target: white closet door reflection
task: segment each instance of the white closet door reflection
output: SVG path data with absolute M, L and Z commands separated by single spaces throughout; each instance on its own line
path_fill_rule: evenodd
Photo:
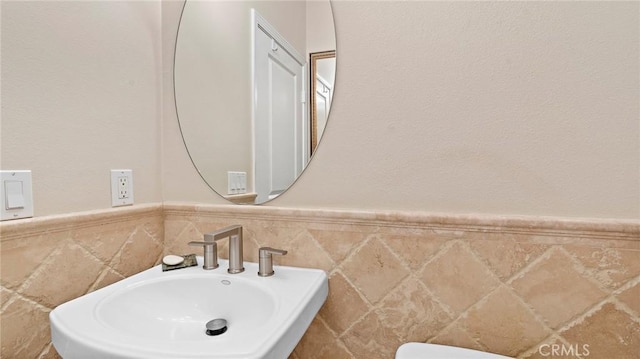
M 255 11 L 254 75 L 255 101 L 254 121 L 255 161 L 255 185 L 258 203 L 273 199 L 283 192 L 292 184 L 302 171 L 306 162 L 304 139 L 305 119 L 304 102 L 301 97 L 304 87 L 304 80 L 303 76 L 305 65 L 303 58 L 294 50 L 277 30 Z
M 317 137 L 321 138 L 325 128 L 330 109 L 333 89 L 332 90 L 332 86 L 319 76 L 318 76 L 316 80 L 316 90 L 315 95 L 317 130 Z

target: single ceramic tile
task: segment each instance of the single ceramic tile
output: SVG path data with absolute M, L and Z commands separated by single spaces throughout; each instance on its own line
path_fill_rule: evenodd
M 404 279 L 409 272 L 393 254 L 384 246 L 379 238 L 373 237 L 367 244 L 343 263 L 343 274 L 350 280 L 371 303 L 376 303 L 387 294 Z
M 618 288 L 632 278 L 637 277 L 640 273 L 640 251 L 636 250 L 629 250 L 613 248 L 598 247 L 580 246 L 573 245 L 571 246 L 563 246 L 566 250 L 577 258 L 587 269 L 588 273 L 608 288 L 613 289 Z
M 160 213 L 158 216 L 151 217 L 149 218 L 145 218 L 140 225 L 146 233 L 147 232 L 155 240 L 159 242 L 164 242 L 164 225 L 162 217 Z
M 249 228 L 254 233 L 257 243 L 275 243 L 281 245 L 285 245 L 292 241 L 302 232 L 306 231 L 301 224 L 297 224 L 294 226 L 289 225 L 285 222 L 279 221 L 253 221 Z
M 433 337 L 447 324 L 453 320 L 442 306 L 437 302 L 420 281 L 414 278 L 410 278 L 399 286 L 392 290 L 391 294 L 384 298 L 376 311 L 384 324 L 390 329 L 394 330 L 403 342 L 424 342 Z
M 195 253 L 198 255 L 203 255 L 201 247 L 188 246 L 188 243 L 192 241 L 203 241 L 204 239 L 203 235 L 192 223 L 180 222 L 177 226 L 181 229 L 170 228 L 175 224 L 171 224 L 169 228 L 165 233 L 169 233 L 173 236 L 165 237 L 164 246 L 164 254 L 184 255 L 186 254 Z M 218 251 L 220 255 L 222 251 Z
M 502 235 L 495 233 L 484 235 L 484 238 L 470 241 L 469 245 L 499 278 L 504 281 L 508 279 L 532 261 L 540 256 L 549 247 L 544 245 L 529 243 L 523 240 L 528 236 Z
M 476 342 L 476 341 L 465 329 L 460 326 L 459 321 L 450 325 L 443 330 L 436 336 L 428 341 L 431 343 L 452 346 L 483 351 L 486 349 Z
M 259 248 L 261 247 L 252 237 L 244 238 L 243 243 L 244 261 L 258 263 L 259 259 Z M 274 265 L 279 265 L 279 257 L 274 256 Z
M 342 344 L 334 335 L 326 325 L 316 317 L 294 350 L 294 356 L 306 359 L 323 359 L 327 358 L 336 359 L 353 359 L 351 355 Z
M 164 242 L 167 247 L 173 244 L 184 230 L 188 226 L 193 224 L 190 221 L 180 220 L 172 217 L 167 217 L 164 221 Z
M 346 332 L 341 337 L 346 346 L 355 358 L 393 358 L 398 347 L 403 343 L 394 330 L 388 328 L 387 323 L 381 320 L 375 312 L 370 312 L 360 321 L 353 326 Z
M 560 250 L 555 249 L 545 258 L 537 263 L 525 273 L 513 281 L 511 285 L 520 296 L 539 313 L 541 314 L 552 328 L 556 328 L 576 316 L 583 313 L 606 295 L 600 288 L 588 279 L 576 269 L 570 257 L 565 254 Z
M 3 287 L 0 287 L 0 307 L 4 307 L 6 303 L 10 300 L 13 294 L 8 290 Z M 1 321 L 1 316 L 0 319 Z
M 511 356 L 514 356 L 542 340 L 550 334 L 541 322 L 537 320 L 531 310 L 521 303 L 517 296 L 505 287 L 501 286 L 487 297 L 468 311 L 466 317 L 463 321 L 466 331 L 490 352 Z
M 46 234 L 3 242 L 0 253 L 0 279 L 2 284 L 10 289 L 15 289 L 21 286 L 33 272 L 65 239 L 69 237 L 69 232 Z
M 290 244 L 295 237 L 292 237 L 293 233 L 287 233 L 286 230 L 281 230 L 280 235 L 272 236 L 266 236 L 260 235 L 254 232 L 254 228 L 260 228 L 260 225 L 256 225 L 248 228 L 247 232 L 251 234 L 250 238 L 253 238 L 258 247 L 272 247 L 272 248 L 288 250 L 287 248 L 291 248 Z M 296 235 L 297 236 L 305 232 L 301 231 L 295 231 Z
M 112 223 L 99 226 L 94 226 L 83 228 L 73 231 L 72 238 L 81 246 L 89 251 L 106 264 L 118 253 L 122 246 L 129 237 L 134 232 L 136 228 L 135 224 L 126 222 L 124 223 Z
M 561 333 L 560 333 L 568 342 L 579 346 L 588 345 L 589 355 L 584 357 L 597 358 L 637 359 L 640 352 L 640 323 L 630 318 L 628 314 L 617 308 L 612 303 L 607 303 L 598 310 L 587 317 L 581 322 Z
M 437 235 L 430 231 L 422 231 L 413 235 L 397 235 L 388 237 L 384 237 L 384 240 L 390 248 L 398 254 L 412 270 L 419 270 L 429 258 L 440 250 L 441 246 L 447 239 Z
M 54 344 L 51 344 L 46 347 L 38 357 L 38 359 L 62 359 L 62 357 L 58 354 L 53 345 Z
M 93 291 L 105 287 L 109 285 L 117 282 L 125 278 L 125 277 L 117 273 L 110 268 L 106 267 L 99 277 L 90 290 Z
M 57 250 L 48 257 L 46 262 L 30 279 L 27 286 L 23 290 L 24 295 L 50 308 L 85 294 L 98 277 L 99 273 L 105 268 L 102 263 L 81 247 L 71 241 L 67 241 Z
M 640 316 L 640 283 L 636 283 L 635 285 L 619 294 L 617 297 L 620 301 L 627 305 L 630 309 L 634 311 L 637 316 Z
M 500 284 L 494 276 L 469 250 L 465 248 L 461 242 L 457 242 L 452 247 L 447 249 L 434 260 L 428 263 L 418 276 L 431 292 L 442 302 L 457 314 L 461 313 Z
M 138 230 L 133 233 L 123 246 L 121 251 L 114 259 L 111 265 L 114 270 L 126 277 L 133 275 L 150 268 L 155 264 L 158 258 L 162 254 L 163 248 L 162 244 L 155 241 L 149 234 L 142 230 Z
M 50 333 L 48 313 L 38 306 L 22 298 L 18 298 L 9 305 L 3 313 L 0 331 L 0 341 L 2 344 L 0 353 L 0 357 L 5 358 L 37 358 L 50 341 Z
M 276 264 L 279 263 L 282 265 L 321 269 L 329 273 L 336 266 L 328 255 L 313 238 L 307 231 L 300 233 L 295 239 L 279 249 L 287 250 L 289 252 L 284 256 L 274 256 L 274 260 Z
M 345 231 L 334 231 L 310 229 L 309 232 L 329 255 L 335 263 L 340 263 L 356 248 L 363 242 L 366 237 L 366 234 L 361 232 Z
M 341 334 L 351 325 L 367 313 L 370 309 L 366 302 L 360 296 L 352 286 L 340 272 L 335 272 L 329 279 L 329 293 L 326 301 L 320 310 L 319 314 L 336 333 Z

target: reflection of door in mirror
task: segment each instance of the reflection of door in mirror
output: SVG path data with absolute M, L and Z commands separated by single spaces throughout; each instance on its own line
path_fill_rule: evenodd
M 330 110 L 333 93 L 335 70 L 336 63 L 335 60 L 335 50 L 329 51 L 310 53 L 310 79 L 311 123 L 310 128 L 311 132 L 310 137 L 310 149 L 311 155 L 315 151 L 317 144 L 323 133 Z
M 176 42 L 174 72 L 175 100 L 181 133 L 190 158 L 204 181 L 219 194 L 236 203 L 262 204 L 283 192 L 309 164 L 311 148 L 311 102 L 314 97 L 310 92 L 309 53 L 336 49 L 335 32 L 330 0 L 218 0 L 212 1 L 186 0 L 184 6 Z M 270 53 L 262 58 L 274 77 L 263 83 L 270 89 L 286 89 L 290 94 L 279 109 L 298 114 L 300 119 L 286 123 L 280 115 L 275 115 L 268 105 L 264 111 L 257 109 L 257 101 L 270 97 L 274 100 L 283 99 L 272 91 L 260 96 L 254 74 L 255 59 L 253 52 L 256 35 L 252 9 L 281 37 L 275 37 L 266 29 L 265 53 Z M 289 69 L 282 57 L 296 53 L 293 57 L 302 71 Z M 256 119 L 265 117 L 279 128 L 268 126 L 256 129 Z M 271 138 L 266 150 L 257 148 L 256 136 Z M 274 170 L 266 177 L 257 174 L 258 167 L 269 166 Z M 315 148 L 323 131 L 322 124 L 316 124 Z M 261 178 L 267 178 L 267 190 L 258 189 Z M 258 155 L 268 155 L 271 163 L 264 165 Z M 321 75 L 330 85 L 334 83 L 334 73 L 329 76 Z M 274 136 L 284 128 L 288 135 L 280 137 Z M 300 83 L 301 88 L 293 91 L 292 82 Z M 279 163 L 287 163 L 281 173 Z M 288 50 L 284 43 L 290 44 L 293 50 Z
M 306 131 L 304 89 L 304 75 L 306 68 L 304 57 L 299 54 L 279 32 L 254 10 L 252 10 L 254 21 L 254 88 L 255 93 L 253 117 L 254 131 L 255 186 L 257 195 L 256 201 L 260 203 L 274 198 L 283 192 L 292 184 L 302 171 L 307 162 L 306 146 L 304 144 Z

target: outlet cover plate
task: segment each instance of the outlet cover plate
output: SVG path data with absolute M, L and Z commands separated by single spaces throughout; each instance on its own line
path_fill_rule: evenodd
M 132 169 L 118 169 L 116 170 L 111 170 L 111 188 L 112 206 L 114 207 L 134 204 L 133 181 Z
M 227 195 L 245 194 L 247 192 L 246 187 L 246 181 L 247 173 L 245 172 L 232 171 L 228 171 L 228 188 Z

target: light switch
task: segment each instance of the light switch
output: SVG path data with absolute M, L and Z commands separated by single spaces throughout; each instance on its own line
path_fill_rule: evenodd
M 5 209 L 20 209 L 24 208 L 25 203 L 24 199 L 23 186 L 23 181 L 4 181 L 6 197 L 5 200 Z
M 33 217 L 32 179 L 31 175 L 31 171 L 25 170 L 15 171 L 0 171 L 0 189 L 1 195 L 0 216 L 0 220 L 6 220 Z
M 246 176 L 247 178 L 246 172 L 228 171 L 228 189 L 227 194 L 232 195 L 238 194 L 242 194 L 246 193 Z

